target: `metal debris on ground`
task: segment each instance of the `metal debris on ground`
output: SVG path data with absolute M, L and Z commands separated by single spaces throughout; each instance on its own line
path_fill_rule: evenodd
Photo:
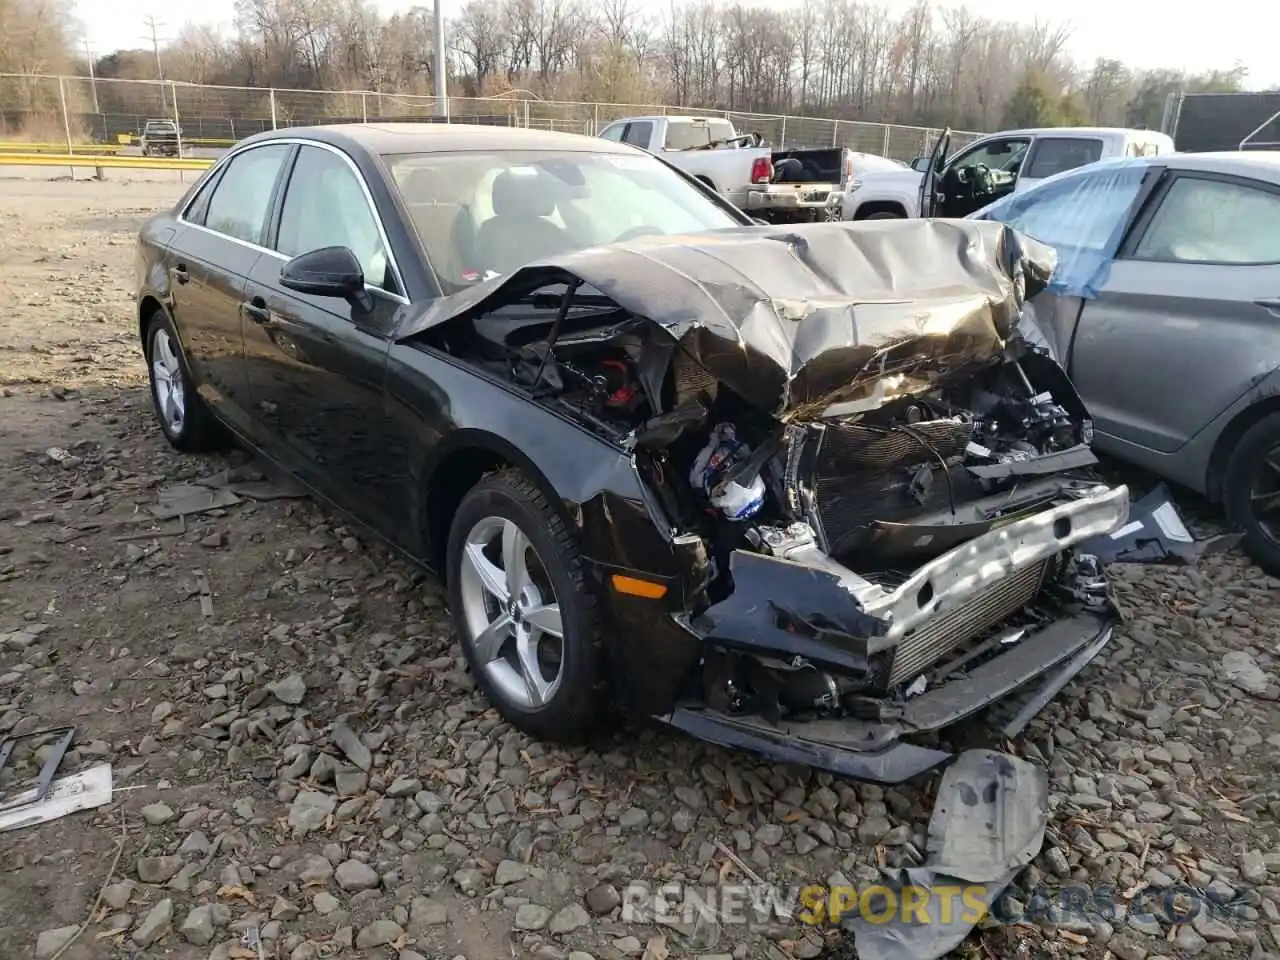
M 7 801 L 0 801 L 0 833 L 48 822 L 82 810 L 89 810 L 111 802 L 111 764 L 103 763 L 59 780 L 53 778 L 76 732 L 75 727 L 64 727 L 57 730 L 38 731 L 22 737 L 9 737 L 0 743 L 0 768 L 7 761 L 15 741 L 51 733 L 64 733 L 42 767 L 37 785 Z
M 36 730 L 22 734 L 6 736 L 0 743 L 0 772 L 4 769 L 17 745 L 21 742 L 55 736 L 59 737 L 42 765 L 35 789 L 20 797 L 7 801 L 0 797 L 0 814 L 36 804 L 44 800 L 50 792 L 54 777 L 74 737 L 76 729 L 72 726 Z
M 1045 769 L 1010 755 L 990 750 L 965 751 L 945 770 L 938 788 L 928 830 L 927 861 L 921 866 L 886 872 L 885 886 L 890 893 L 844 920 L 841 927 L 852 936 L 858 960 L 934 960 L 961 945 L 975 924 L 973 902 L 980 899 L 988 911 L 1011 882 L 1040 852 L 1048 820 L 1048 779 Z M 964 890 L 963 909 L 952 894 Z M 902 908 L 908 901 L 924 907 L 920 910 Z

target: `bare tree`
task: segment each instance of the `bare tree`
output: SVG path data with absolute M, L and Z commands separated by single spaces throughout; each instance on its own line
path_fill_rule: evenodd
M 1026 77 L 1035 75 L 1045 95 L 1098 123 L 1149 122 L 1170 90 L 1238 88 L 1240 74 L 1227 69 L 1195 78 L 1177 71 L 1134 71 L 1115 60 L 1100 60 L 1083 71 L 1067 58 L 1068 24 L 1042 21 L 1028 25 L 987 19 L 946 0 L 917 0 L 892 16 L 883 0 L 805 0 L 786 10 L 757 0 L 675 0 L 661 13 L 636 0 L 467 0 L 450 26 L 449 76 L 455 95 L 489 96 L 509 90 L 532 91 L 540 97 L 640 104 L 650 102 L 750 113 L 802 113 L 846 120 L 993 129 L 1003 120 L 1010 99 Z M 183 28 L 163 52 L 167 76 L 175 80 L 253 88 L 342 89 L 372 92 L 353 99 L 293 92 L 273 102 L 292 119 L 391 111 L 391 115 L 414 115 L 414 101 L 388 94 L 429 94 L 435 70 L 432 12 L 422 5 L 385 17 L 367 0 L 237 0 L 234 34 L 225 37 L 206 27 Z M 0 73 L 58 73 L 75 69 L 67 0 L 0 0 Z M 190 108 L 264 123 L 267 99 L 250 89 L 238 95 L 185 91 Z M 154 88 L 104 84 L 101 92 L 103 113 L 147 115 L 155 110 Z M 154 78 L 150 52 L 116 51 L 95 63 L 101 78 Z M 50 87 L 1 80 L 3 101 L 30 112 Z M 846 138 L 865 149 L 880 149 L 883 132 L 871 126 L 846 128 Z

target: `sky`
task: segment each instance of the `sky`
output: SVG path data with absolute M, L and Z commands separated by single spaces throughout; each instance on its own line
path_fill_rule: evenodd
M 1177 6 L 1150 6 L 1137 0 L 1024 0 L 967 0 L 971 11 L 992 18 L 1069 22 L 1073 30 L 1068 52 L 1081 64 L 1091 64 L 1097 57 L 1110 57 L 1143 68 L 1165 67 L 1196 72 L 1231 68 L 1237 60 L 1248 69 L 1247 86 L 1257 88 L 1280 87 L 1280 65 L 1275 56 L 1274 32 L 1257 13 L 1270 5 L 1252 0 L 1216 0 L 1209 9 L 1198 5 L 1182 8 L 1189 16 L 1179 15 Z M 172 38 L 186 21 L 231 27 L 235 0 L 77 0 L 77 11 L 92 52 L 99 57 L 115 49 L 151 45 L 146 20 L 153 15 L 161 25 L 157 31 L 161 39 Z M 430 5 L 431 0 L 373 0 L 385 14 L 418 5 Z M 637 0 L 637 5 L 650 8 L 655 14 L 669 9 L 668 0 Z M 443 0 L 446 18 L 456 13 L 464 0 Z M 913 0 L 881 0 L 892 10 L 908 7 Z

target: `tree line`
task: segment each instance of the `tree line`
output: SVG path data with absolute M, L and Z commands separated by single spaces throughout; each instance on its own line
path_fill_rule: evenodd
M 747 112 L 788 114 L 988 131 L 1003 127 L 1084 123 L 1158 128 L 1170 93 L 1238 91 L 1247 77 L 1238 66 L 1193 76 L 1177 70 L 1134 68 L 1114 59 L 1079 65 L 1066 52 L 1071 33 L 1065 24 L 1004 22 L 979 16 L 966 7 L 921 0 L 898 17 L 873 0 L 804 0 L 790 7 L 718 0 L 675 0 L 661 16 L 648 13 L 634 0 L 470 0 L 447 26 L 449 94 L 456 96 L 490 96 L 513 90 L 547 99 L 700 107 Z M 433 13 L 421 6 L 385 17 L 364 0 L 237 0 L 234 32 L 225 35 L 203 25 L 186 25 L 158 50 L 118 50 L 96 58 L 92 68 L 98 78 L 187 81 L 192 83 L 313 90 L 360 90 L 431 95 L 434 81 Z M 0 73 L 88 74 L 89 70 L 68 0 L 0 0 Z M 0 111 L 22 109 L 7 102 L 23 95 L 0 87 Z

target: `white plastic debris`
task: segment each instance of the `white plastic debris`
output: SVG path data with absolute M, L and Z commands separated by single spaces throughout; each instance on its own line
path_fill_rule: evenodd
M 112 798 L 112 769 L 110 764 L 102 764 L 76 774 L 54 781 L 46 798 L 35 805 L 28 802 L 36 796 L 37 791 L 33 789 L 5 801 L 11 807 L 0 812 L 0 833 L 51 821 L 81 810 L 92 809 L 107 804 Z

